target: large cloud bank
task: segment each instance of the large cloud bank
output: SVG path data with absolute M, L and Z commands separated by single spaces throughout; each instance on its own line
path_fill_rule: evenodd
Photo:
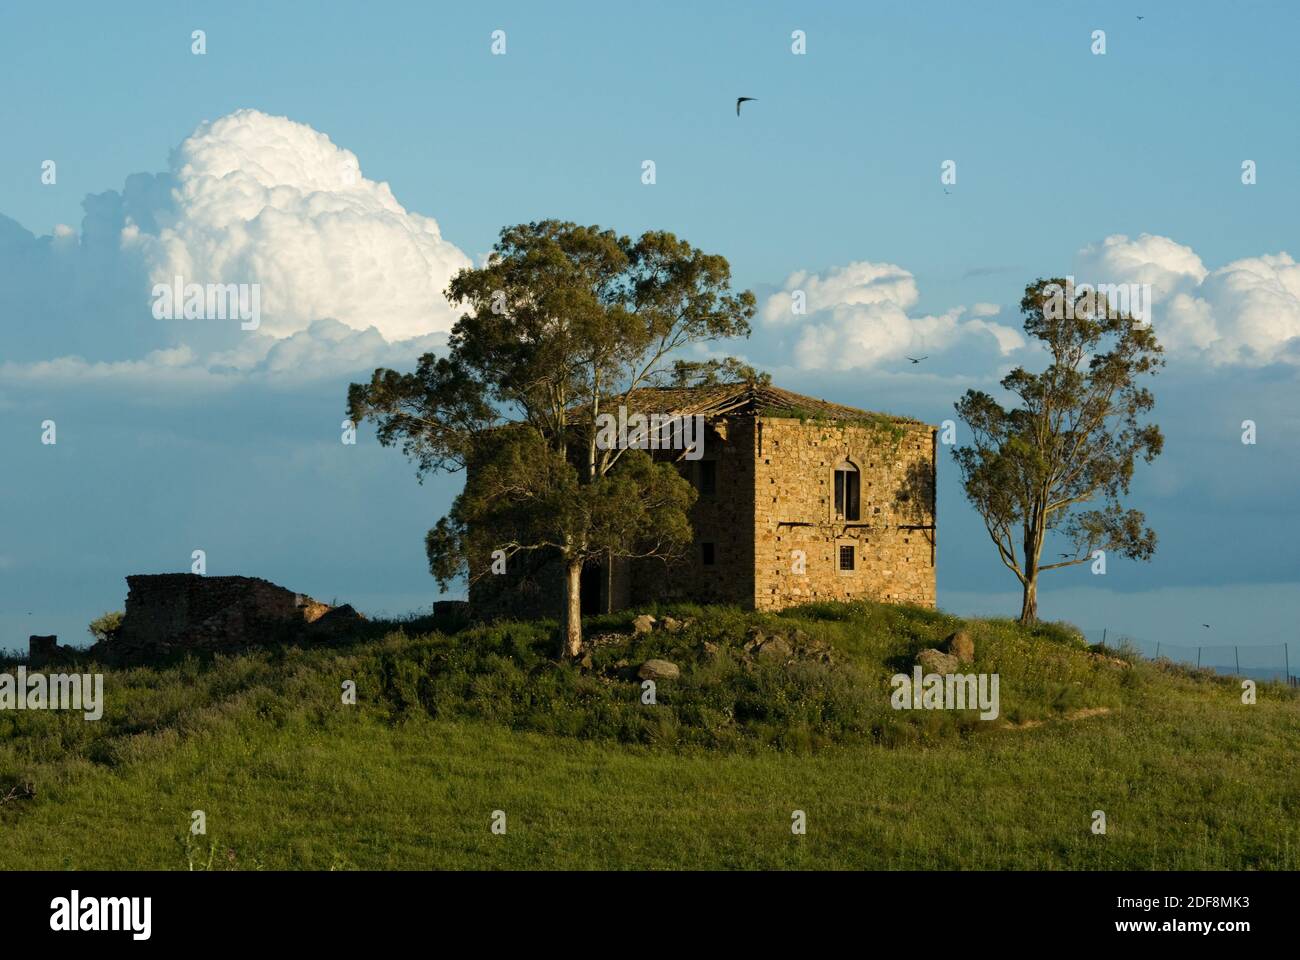
M 399 205 L 388 185 L 364 178 L 357 157 L 306 125 L 251 110 L 242 110 L 201 126 L 172 152 L 167 173 L 131 175 L 122 190 L 86 197 L 81 231 L 60 225 L 51 237 L 35 237 L 10 220 L 0 219 L 0 309 L 24 321 L 4 372 L 18 376 L 13 360 L 64 362 L 43 368 L 46 375 L 135 376 L 143 369 L 243 372 L 264 370 L 301 373 L 316 363 L 331 370 L 392 357 L 391 344 L 406 342 L 413 352 L 439 342 L 456 317 L 443 295 L 448 280 L 471 259 L 442 236 L 436 221 Z M 240 329 L 238 321 L 156 319 L 152 311 L 152 290 L 180 276 L 186 283 L 259 285 L 260 325 L 255 332 Z

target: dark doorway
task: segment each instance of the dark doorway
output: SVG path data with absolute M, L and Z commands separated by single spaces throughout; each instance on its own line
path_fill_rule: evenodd
M 604 571 L 602 562 L 597 560 L 587 561 L 583 568 L 580 581 L 580 609 L 583 616 L 597 615 L 603 612 L 601 605 L 602 593 L 602 584 Z

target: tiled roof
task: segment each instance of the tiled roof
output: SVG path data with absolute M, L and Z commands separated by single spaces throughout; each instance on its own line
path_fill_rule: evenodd
M 684 388 L 679 387 L 645 388 L 634 390 L 629 397 L 629 407 L 637 412 L 682 415 L 733 415 L 766 416 L 773 412 L 794 411 L 804 415 L 832 420 L 857 420 L 874 417 L 883 417 L 895 423 L 920 423 L 914 419 L 870 412 L 861 409 L 833 403 L 772 386 L 753 383 L 734 383 Z

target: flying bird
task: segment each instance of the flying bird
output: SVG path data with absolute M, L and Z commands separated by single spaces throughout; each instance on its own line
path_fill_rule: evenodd
M 923 360 L 928 359 L 928 355 L 918 358 L 913 358 L 909 356 L 905 358 L 910 360 L 912 364 L 917 364 Z
M 1139 14 L 1136 18 L 1140 21 L 1144 19 L 1144 16 L 1140 15 Z
M 758 98 L 746 97 L 739 97 L 736 102 L 736 113 L 739 117 L 741 110 L 741 106 L 743 102 L 756 100 Z
M 1209 629 L 1211 625 L 1207 624 L 1203 624 L 1203 627 Z

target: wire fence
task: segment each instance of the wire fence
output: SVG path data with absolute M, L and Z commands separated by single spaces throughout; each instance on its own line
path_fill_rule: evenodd
M 1300 686 L 1300 676 L 1294 674 L 1289 642 L 1269 644 L 1225 644 L 1221 643 L 1177 644 L 1160 641 L 1151 642 L 1108 628 L 1084 632 L 1090 642 L 1100 642 L 1113 648 L 1128 645 L 1149 659 L 1165 658 L 1180 663 L 1212 670 L 1220 673 L 1253 679 L 1283 682 L 1293 686 Z M 1300 656 L 1300 643 L 1296 652 Z

